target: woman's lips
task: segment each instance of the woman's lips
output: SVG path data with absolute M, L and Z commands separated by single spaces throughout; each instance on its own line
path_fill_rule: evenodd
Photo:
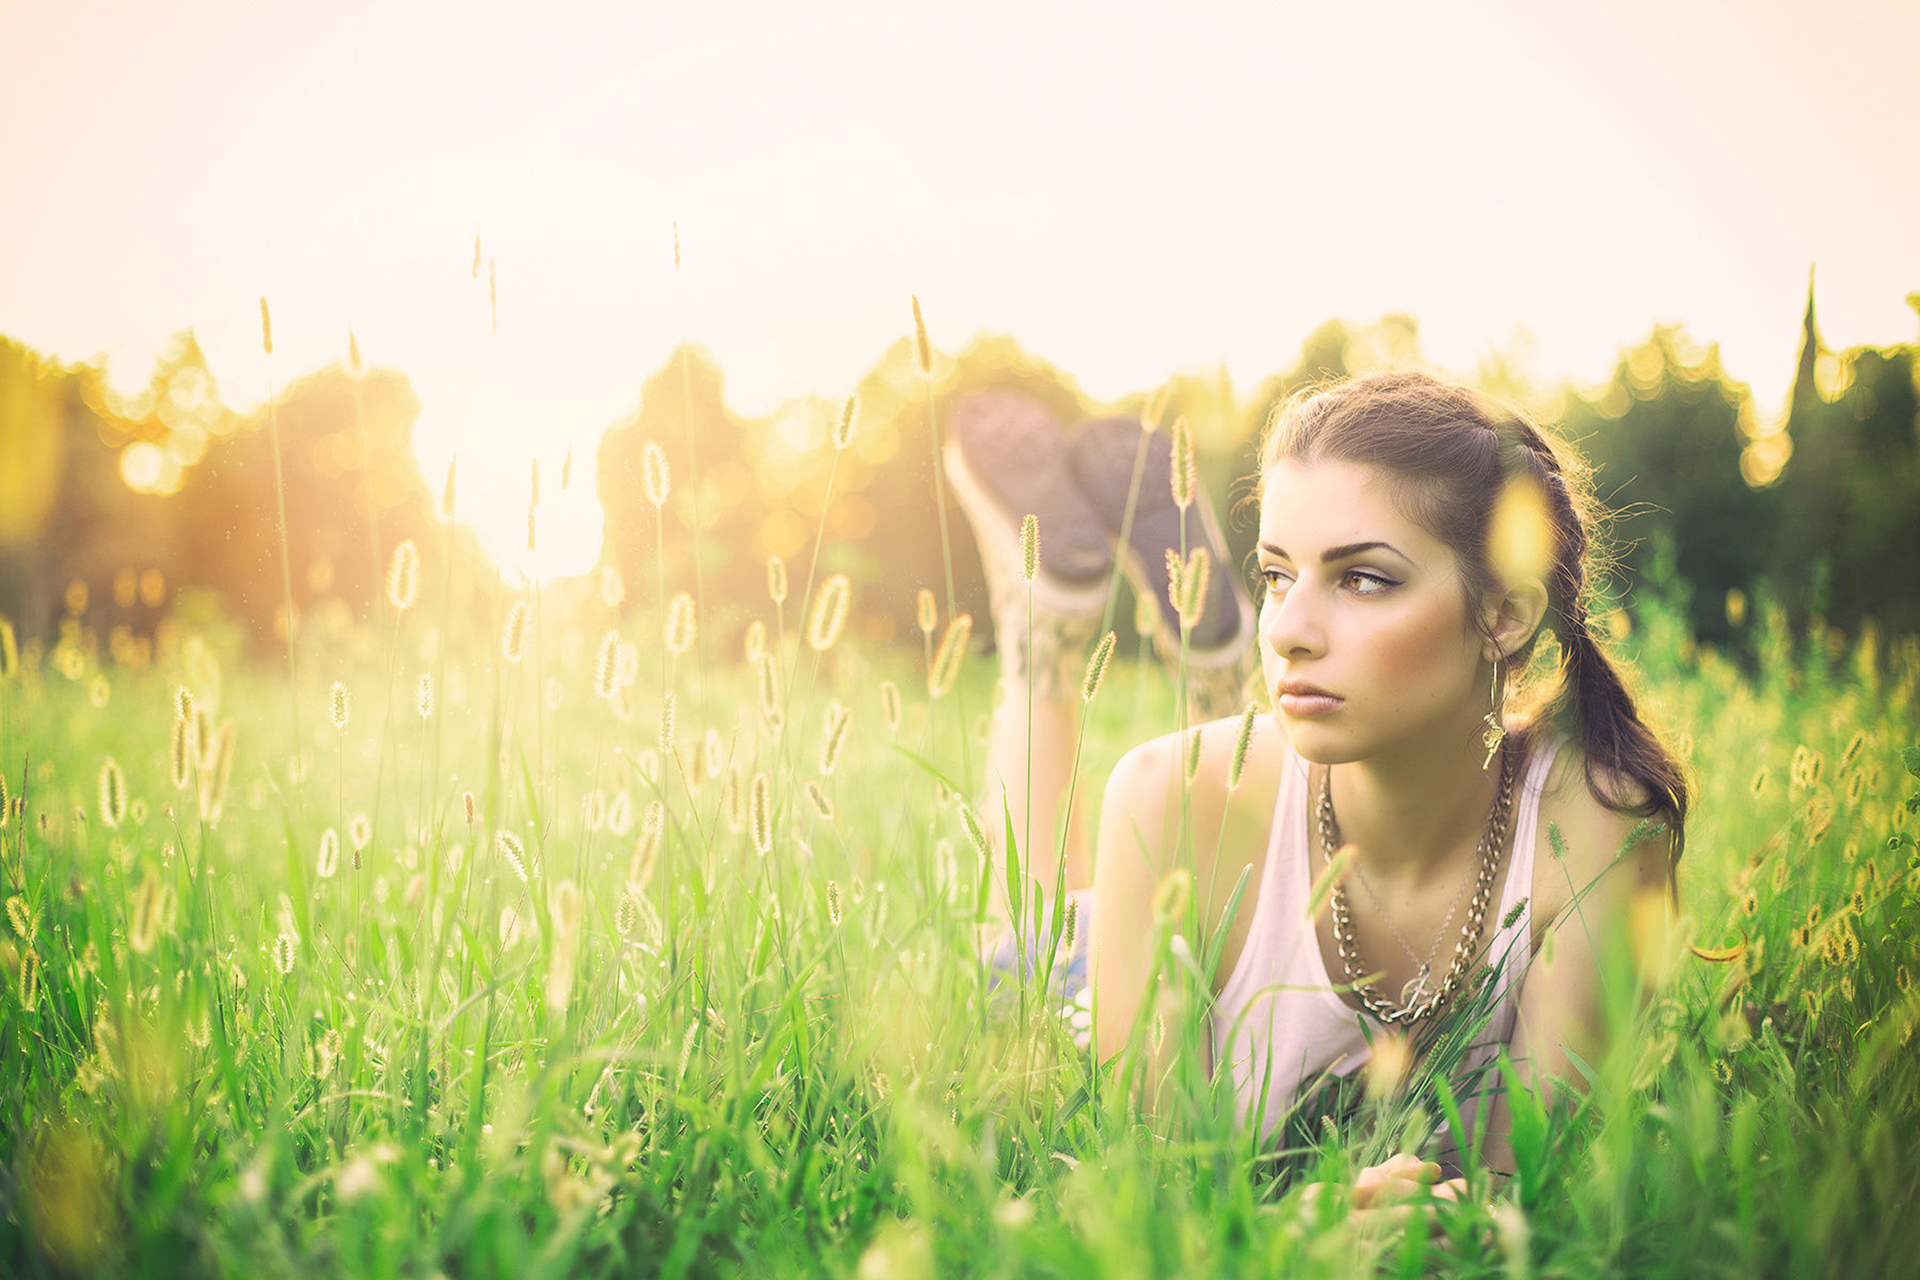
M 1325 715 L 1335 711 L 1344 705 L 1344 699 L 1330 695 L 1318 694 L 1300 694 L 1282 693 L 1278 699 L 1280 711 L 1290 716 L 1304 717 Z

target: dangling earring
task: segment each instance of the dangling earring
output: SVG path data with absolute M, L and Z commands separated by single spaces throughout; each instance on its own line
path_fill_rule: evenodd
M 1485 728 L 1481 741 L 1488 751 L 1483 765 L 1483 773 L 1489 770 L 1491 761 L 1506 736 L 1506 732 L 1499 718 L 1499 661 L 1496 656 L 1493 667 L 1492 707 L 1484 718 Z

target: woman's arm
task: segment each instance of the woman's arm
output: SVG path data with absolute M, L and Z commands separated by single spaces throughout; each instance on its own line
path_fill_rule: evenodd
M 1106 784 L 1098 831 L 1094 880 L 1095 895 L 1089 939 L 1089 979 L 1096 995 L 1096 1052 L 1101 1063 L 1112 1059 L 1128 1045 L 1145 1000 L 1158 948 L 1158 930 L 1154 916 L 1154 896 L 1174 868 L 1180 805 L 1175 765 L 1177 750 L 1169 738 L 1158 738 L 1131 749 L 1115 766 Z M 1158 1053 L 1148 1052 L 1143 1059 L 1147 1081 L 1160 1081 L 1184 1037 L 1171 1025 Z
M 1554 854 L 1557 868 L 1571 883 L 1573 899 L 1551 922 L 1522 986 L 1509 1052 L 1518 1076 L 1548 1109 L 1561 1088 L 1582 1083 L 1569 1051 L 1596 1068 L 1609 1047 L 1609 1029 L 1638 1011 L 1663 974 L 1672 922 L 1669 876 L 1671 840 L 1664 830 L 1627 845 L 1641 819 L 1611 810 L 1584 794 L 1581 823 L 1564 837 L 1565 857 Z M 1502 1087 L 1493 1100 L 1482 1157 L 1498 1173 L 1513 1174 L 1508 1100 Z

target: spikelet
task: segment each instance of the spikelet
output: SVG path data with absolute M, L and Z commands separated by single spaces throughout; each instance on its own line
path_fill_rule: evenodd
M 260 299 L 260 306 L 263 348 L 264 354 L 271 356 L 273 352 L 271 321 L 270 312 L 267 300 L 263 295 Z
M 1153 895 L 1151 906 L 1156 923 L 1163 925 L 1180 922 L 1184 917 L 1191 895 L 1191 876 L 1185 868 L 1176 868 L 1163 879 Z
M 416 685 L 416 710 L 421 719 L 426 720 L 432 716 L 434 705 L 434 689 L 432 672 L 423 672 L 418 678 Z
M 971 807 L 963 804 L 960 808 L 963 826 L 970 841 L 983 861 L 991 861 L 992 852 L 987 836 Z
M 857 406 L 856 396 L 849 396 L 846 401 L 840 418 L 833 434 L 833 444 L 836 451 L 843 451 L 850 445 L 853 435 L 853 429 Z
M 971 614 L 963 613 L 953 618 L 949 623 L 934 657 L 930 671 L 928 685 L 930 695 L 937 699 L 950 691 L 957 678 L 965 659 L 972 625 Z
M 117 828 L 126 816 L 127 799 L 125 781 L 120 767 L 111 756 L 104 760 L 98 779 L 98 810 L 102 822 L 109 828 Z
M 11 808 L 11 802 L 3 768 L 0 770 L 0 829 L 4 829 L 8 824 L 8 820 Z
M 675 736 L 675 693 L 669 692 L 664 695 L 658 726 L 658 748 L 663 755 L 672 755 Z
M 918 626 L 924 635 L 930 638 L 938 623 L 937 605 L 933 592 L 924 587 L 919 589 L 916 601 L 916 618 Z
M 1258 711 L 1256 704 L 1250 702 L 1243 711 L 1234 753 L 1230 763 L 1228 779 L 1229 791 L 1237 789 L 1242 776 Z
M 351 819 L 349 825 L 349 837 L 352 847 L 356 852 L 367 848 L 371 842 L 372 828 L 370 820 L 364 812 L 358 812 Z
M 406 539 L 396 546 L 391 558 L 387 578 L 386 588 L 389 601 L 396 610 L 403 612 L 413 606 L 418 596 L 420 573 L 420 555 L 414 540 Z
M 1177 549 L 1172 547 L 1164 548 L 1164 562 L 1168 579 L 1168 602 L 1178 613 L 1183 595 L 1181 582 L 1184 566 Z
M 829 879 L 826 888 L 826 902 L 829 925 L 837 930 L 843 922 L 843 910 L 840 890 L 836 881 Z
M 340 844 L 337 831 L 330 827 L 324 830 L 320 838 L 316 867 L 316 874 L 321 879 L 331 879 L 337 874 L 339 864 Z
M 452 521 L 455 512 L 457 491 L 456 483 L 457 465 L 457 455 L 450 460 L 446 478 L 444 483 L 441 509 L 443 520 Z
M 524 847 L 521 841 L 512 833 L 503 829 L 496 833 L 496 847 L 501 856 L 506 860 L 518 879 L 524 884 L 529 882 L 529 876 L 526 864 Z
M 1023 517 L 1020 534 L 1020 546 L 1023 576 L 1028 583 L 1033 582 L 1038 572 L 1040 556 L 1038 516 L 1030 513 Z
M 616 792 L 606 809 L 605 822 L 606 827 L 615 837 L 623 837 L 631 830 L 634 819 L 632 799 L 628 791 L 624 787 Z
M 830 823 L 834 821 L 835 811 L 831 801 L 816 781 L 808 780 L 805 786 L 805 793 L 814 810 L 822 820 Z
M 526 520 L 527 528 L 526 551 L 531 552 L 536 550 L 537 543 L 536 510 L 530 506 L 528 510 Z
M 595 667 L 595 693 L 602 699 L 611 698 L 617 685 L 616 677 L 618 652 L 621 641 L 618 629 L 609 629 L 604 634 L 597 652 Z
M 744 636 L 744 652 L 746 660 L 749 664 L 757 664 L 766 652 L 766 629 L 764 623 L 756 618 L 749 623 Z
M 765 772 L 757 772 L 753 778 L 750 789 L 749 818 L 753 845 L 762 856 L 771 852 L 773 835 L 772 822 L 772 810 L 769 781 Z
M 643 485 L 648 500 L 656 509 L 664 507 L 671 493 L 671 477 L 669 463 L 664 452 L 656 442 L 649 440 L 643 445 L 641 457 Z
M 912 308 L 915 330 L 915 348 L 917 365 L 923 377 L 930 376 L 932 371 L 932 357 L 930 343 L 917 295 L 912 295 Z
M 1750 794 L 1752 798 L 1759 799 L 1765 794 L 1769 780 L 1769 769 L 1763 765 L 1754 774 L 1749 785 Z
M 1089 659 L 1081 689 L 1083 702 L 1090 704 L 1104 678 L 1117 642 L 1116 632 L 1109 631 L 1102 638 Z
M 173 702 L 176 719 L 191 719 L 194 713 L 194 699 L 191 689 L 184 685 L 180 685 L 175 688 Z
M 632 644 L 621 642 L 616 653 L 614 678 L 616 686 L 630 687 L 635 683 L 638 673 L 638 657 L 637 648 Z
M 292 974 L 296 958 L 297 937 L 290 931 L 282 931 L 276 935 L 271 947 L 271 959 L 276 972 L 283 977 Z
M 722 795 L 722 807 L 729 830 L 737 835 L 743 830 L 746 822 L 746 809 L 741 766 L 736 762 L 729 765 Z
M 725 753 L 723 741 L 716 730 L 709 728 L 705 733 L 703 747 L 703 761 L 705 778 L 712 779 L 720 777 L 725 765 Z
M 901 723 L 902 709 L 900 695 L 897 685 L 892 680 L 883 680 L 879 689 L 884 720 L 890 733 L 897 733 Z
M 1859 756 L 1862 751 L 1868 744 L 1868 736 L 1865 731 L 1856 731 L 1846 746 L 1838 766 L 1841 771 L 1847 770 Z
M 768 557 L 767 568 L 768 593 L 771 600 L 778 605 L 783 604 L 788 595 L 788 578 L 785 564 L 781 557 L 774 555 Z
M 10 679 L 19 671 L 19 659 L 16 633 L 10 619 L 0 615 L 0 679 Z
M 1185 758 L 1184 773 L 1185 780 L 1190 784 L 1197 775 L 1202 755 L 1202 733 L 1197 728 L 1190 731 L 1188 736 L 1189 740 Z
M 531 616 L 526 601 L 516 600 L 509 608 L 502 632 L 502 655 L 509 664 L 518 664 L 523 658 L 529 636 Z
M 473 792 L 469 790 L 462 793 L 462 803 L 466 822 L 470 827 L 477 819 L 477 801 Z
M 348 690 L 342 681 L 334 681 L 329 692 L 329 721 L 336 730 L 343 731 L 348 725 L 350 718 L 350 702 Z
M 600 576 L 600 594 L 603 604 L 610 609 L 616 609 L 623 603 L 625 596 L 624 580 L 617 566 L 609 564 L 602 568 Z
M 851 712 L 836 700 L 828 706 L 826 724 L 818 765 L 818 772 L 823 776 L 830 776 L 835 772 L 851 718 Z
M 1183 629 L 1190 629 L 1200 621 L 1206 605 L 1211 566 L 1211 557 L 1208 548 L 1201 546 L 1193 549 L 1180 576 L 1180 591 L 1176 606 Z
M 1197 470 L 1191 426 L 1184 414 L 1176 418 L 1172 428 L 1172 448 L 1170 458 L 1170 482 L 1174 501 L 1183 512 L 1192 504 L 1197 486 Z
M 763 715 L 771 721 L 779 714 L 779 686 L 777 669 L 772 655 L 763 653 L 759 661 L 757 685 L 760 709 Z
M 615 928 L 620 937 L 625 938 L 631 935 L 637 923 L 638 917 L 638 909 L 636 900 L 631 891 L 622 891 L 619 897 L 615 914 Z
M 173 721 L 173 731 L 167 734 L 167 777 L 172 780 L 176 791 L 186 788 L 186 775 L 192 751 L 188 742 L 192 736 L 192 722 L 181 716 Z M 0 798 L 0 809 L 7 805 L 4 798 Z M 5 783 L 0 783 L 0 791 L 4 791 Z
M 655 800 L 649 807 L 641 824 L 641 830 L 630 858 L 627 879 L 628 885 L 636 892 L 644 889 L 652 878 L 664 841 L 665 819 L 665 805 Z
M 691 649 L 694 640 L 696 621 L 695 604 L 691 595 L 681 591 L 673 597 L 668 610 L 664 637 L 667 648 L 675 656 L 683 655 Z
M 850 582 L 846 574 L 834 574 L 825 581 L 816 597 L 808 628 L 809 645 L 817 652 L 823 652 L 833 646 L 843 630 L 850 608 Z
M 23 941 L 29 944 L 33 942 L 37 933 L 37 921 L 23 897 L 16 894 L 8 898 L 6 904 L 6 912 L 8 920 L 14 931 Z
M 37 1004 L 37 996 L 39 981 L 40 961 L 36 952 L 29 950 L 22 956 L 20 974 L 20 1000 L 22 1008 L 29 1013 L 33 1012 Z

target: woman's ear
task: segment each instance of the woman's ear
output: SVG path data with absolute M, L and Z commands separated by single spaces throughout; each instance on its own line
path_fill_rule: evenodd
M 1505 658 L 1523 647 L 1542 623 L 1548 606 L 1548 594 L 1544 582 L 1537 578 L 1530 578 L 1501 592 L 1489 593 L 1483 613 L 1484 632 L 1497 647 L 1497 653 L 1485 653 L 1487 659 Z

